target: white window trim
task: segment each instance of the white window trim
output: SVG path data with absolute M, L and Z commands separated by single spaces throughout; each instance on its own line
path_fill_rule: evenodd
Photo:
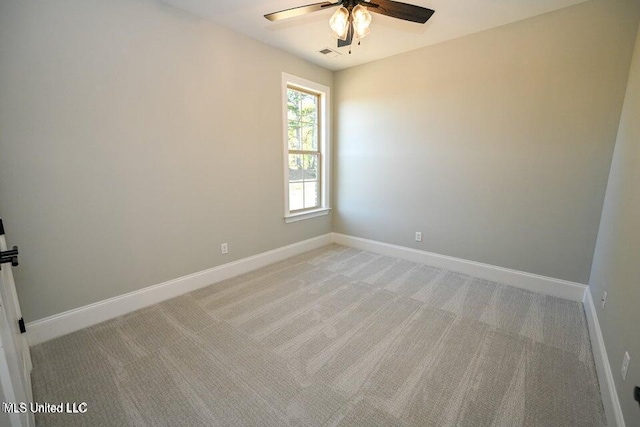
M 331 166 L 330 119 L 331 115 L 330 108 L 330 88 L 315 82 L 286 73 L 282 73 L 282 112 L 283 137 L 284 199 L 284 219 L 286 223 L 290 223 L 326 215 L 330 212 L 331 188 Z M 322 154 L 321 171 L 322 180 L 321 189 L 321 196 L 322 204 L 318 209 L 293 213 L 289 212 L 289 179 L 288 158 L 289 154 L 288 141 L 288 121 L 287 98 L 287 89 L 289 85 L 320 94 L 320 109 L 321 131 L 319 142 Z
M 296 222 L 307 219 L 328 215 L 331 209 L 332 208 L 321 208 L 292 214 L 285 216 L 285 222 L 288 223 Z

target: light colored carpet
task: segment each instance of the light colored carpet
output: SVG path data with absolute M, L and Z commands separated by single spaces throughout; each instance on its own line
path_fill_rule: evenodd
M 43 402 L 88 402 L 88 413 L 80 415 L 38 415 L 38 425 L 123 426 L 127 425 L 258 426 L 432 426 L 449 425 L 472 426 L 599 426 L 605 424 L 583 308 L 580 304 L 426 266 L 340 246 L 332 245 L 33 347 L 33 379 L 35 400 Z

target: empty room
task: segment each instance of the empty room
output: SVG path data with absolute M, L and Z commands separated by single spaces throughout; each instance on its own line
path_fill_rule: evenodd
M 640 2 L 636 0 L 551 0 L 498 2 L 491 0 L 337 0 L 315 4 L 299 0 L 0 0 L 0 426 L 640 426 Z

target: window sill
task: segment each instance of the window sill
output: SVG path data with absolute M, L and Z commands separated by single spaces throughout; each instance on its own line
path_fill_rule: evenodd
M 284 217 L 285 223 L 291 223 L 317 217 L 328 215 L 331 209 L 332 208 L 320 208 L 311 211 L 307 211 L 299 213 L 291 214 Z

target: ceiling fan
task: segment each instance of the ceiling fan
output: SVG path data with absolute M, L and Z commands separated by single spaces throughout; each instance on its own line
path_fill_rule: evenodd
M 370 32 L 369 26 L 372 19 L 369 11 L 399 19 L 417 23 L 425 23 L 433 14 L 435 10 L 390 0 L 341 0 L 335 3 L 325 2 L 306 5 L 264 15 L 265 18 L 271 21 L 286 19 L 334 7 L 340 6 L 332 16 L 329 22 L 333 34 L 338 40 L 338 47 L 350 46 L 354 38 L 360 40 Z

